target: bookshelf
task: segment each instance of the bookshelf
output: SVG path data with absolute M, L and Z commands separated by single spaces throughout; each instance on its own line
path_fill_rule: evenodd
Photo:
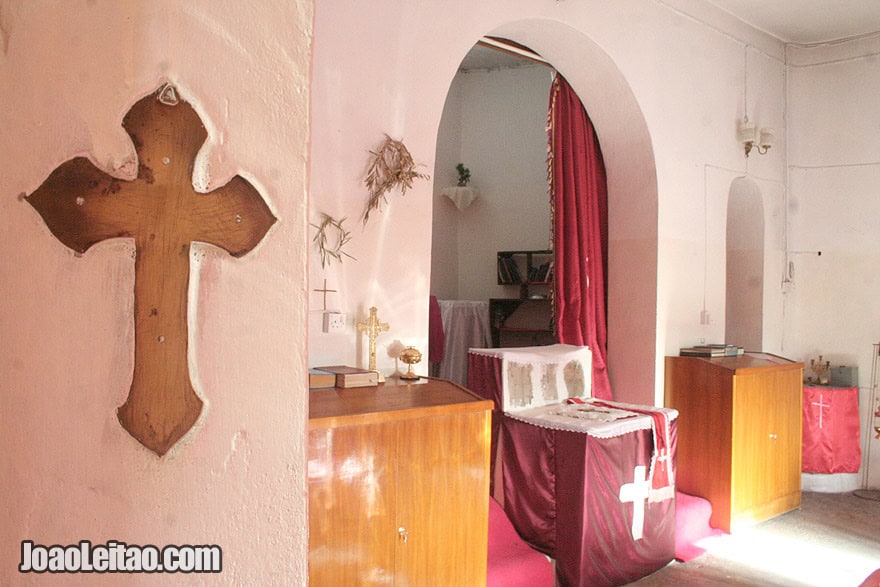
M 553 270 L 553 252 L 549 250 L 522 250 L 518 251 L 498 251 L 497 256 L 498 284 L 508 286 L 518 285 L 520 289 L 519 298 L 526 299 L 538 295 L 542 297 L 549 297 L 549 292 L 547 288 L 552 282 Z M 537 295 L 532 293 L 536 286 L 544 286 Z
M 514 296 L 490 299 L 490 323 L 493 347 L 505 347 L 536 346 L 554 344 L 556 340 L 552 325 L 552 307 L 550 296 L 553 277 L 553 252 L 549 250 L 513 250 L 497 252 L 497 285 L 509 286 Z

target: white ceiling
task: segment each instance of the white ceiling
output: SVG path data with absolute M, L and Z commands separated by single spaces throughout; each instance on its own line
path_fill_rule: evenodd
M 705 0 L 740 20 L 779 39 L 784 42 L 807 45 L 846 39 L 880 31 L 880 0 Z M 529 65 L 533 63 L 485 47 L 475 46 L 462 63 L 461 70 L 505 68 Z
M 706 0 L 750 25 L 771 35 L 787 43 L 810 44 L 839 40 L 880 31 L 880 0 Z

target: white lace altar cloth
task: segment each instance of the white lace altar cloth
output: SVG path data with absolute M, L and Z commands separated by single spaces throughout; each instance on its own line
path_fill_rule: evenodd
M 501 360 L 501 383 L 503 404 L 500 408 L 505 412 L 518 411 L 562 402 L 570 398 L 587 398 L 591 396 L 592 354 L 588 347 L 560 344 L 542 346 L 506 348 L 470 348 L 469 353 L 494 357 Z
M 670 408 L 654 407 L 603 400 L 586 399 L 583 404 L 575 403 L 562 403 L 509 412 L 505 415 L 517 420 L 548 429 L 585 433 L 596 438 L 610 438 L 624 435 L 639 430 L 651 429 L 654 424 L 653 418 L 646 414 L 629 411 L 629 409 L 648 410 L 666 413 L 669 421 L 676 419 L 678 415 L 677 410 Z M 594 402 L 601 402 L 602 405 L 594 405 Z

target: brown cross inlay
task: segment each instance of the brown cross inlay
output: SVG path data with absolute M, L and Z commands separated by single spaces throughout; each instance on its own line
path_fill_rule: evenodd
M 256 247 L 276 220 L 262 197 L 248 181 L 239 176 L 207 194 L 197 193 L 192 186 L 194 159 L 208 135 L 197 112 L 184 99 L 172 104 L 158 98 L 167 91 L 167 86 L 135 103 L 122 122 L 133 143 L 138 157 L 138 177 L 132 181 L 119 180 L 96 168 L 87 158 L 78 157 L 61 164 L 27 200 L 43 218 L 50 231 L 67 247 L 82 253 L 98 242 L 117 237 L 133 238 L 136 247 L 134 297 L 135 350 L 133 376 L 128 398 L 118 410 L 119 423 L 136 439 L 161 457 L 194 425 L 204 404 L 193 389 L 189 375 L 187 314 L 191 243 L 197 241 L 214 245 L 238 258 Z

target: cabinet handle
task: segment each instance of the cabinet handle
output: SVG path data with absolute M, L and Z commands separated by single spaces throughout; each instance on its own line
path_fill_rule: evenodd
M 408 531 L 402 526 L 401 525 L 398 529 L 398 533 L 404 544 L 406 544 L 408 539 Z

